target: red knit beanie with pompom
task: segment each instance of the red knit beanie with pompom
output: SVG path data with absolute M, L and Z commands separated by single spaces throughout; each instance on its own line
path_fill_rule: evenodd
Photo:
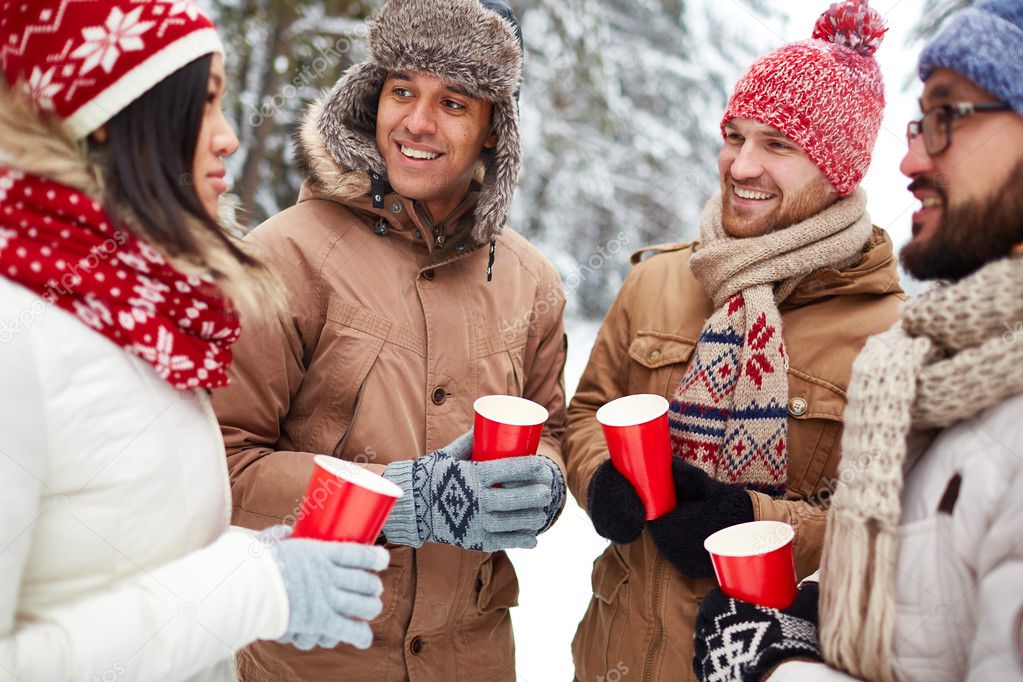
M 835 3 L 817 20 L 811 39 L 789 44 L 758 59 L 735 87 L 721 125 L 733 119 L 751 119 L 777 129 L 802 148 L 843 197 L 857 187 L 867 170 L 882 119 L 885 100 L 882 76 L 874 55 L 887 29 L 882 18 L 865 0 L 847 0 Z

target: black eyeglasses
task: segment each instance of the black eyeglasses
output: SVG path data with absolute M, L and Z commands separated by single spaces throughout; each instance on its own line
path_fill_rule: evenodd
M 950 146 L 952 138 L 952 125 L 956 119 L 966 117 L 979 113 L 1006 111 L 1012 109 L 1008 103 L 975 103 L 963 102 L 936 106 L 926 112 L 921 119 L 910 121 L 907 126 L 907 141 L 910 145 L 914 139 L 922 133 L 924 138 L 925 149 L 929 155 L 935 156 L 943 152 Z

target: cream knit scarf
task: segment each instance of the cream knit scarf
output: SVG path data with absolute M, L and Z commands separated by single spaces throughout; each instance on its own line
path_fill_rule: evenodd
M 1023 259 L 1016 256 L 994 262 L 955 284 L 935 287 L 905 305 L 900 322 L 888 331 L 869 339 L 854 365 L 845 420 L 839 480 L 830 511 L 821 566 L 821 640 L 826 659 L 833 666 L 868 680 L 895 680 L 891 662 L 895 614 L 894 583 L 907 436 L 911 429 L 945 428 L 1023 391 L 1023 341 L 1015 331 L 1023 318 Z
M 719 193 L 705 205 L 701 227 L 701 243 L 689 262 L 692 271 L 714 303 L 715 311 L 705 324 L 688 367 L 672 398 L 669 414 L 673 454 L 703 469 L 716 479 L 778 496 L 784 495 L 787 478 L 788 359 L 784 347 L 779 304 L 813 271 L 859 259 L 872 230 L 863 190 L 854 193 L 803 222 L 759 237 L 737 239 L 726 235 L 721 222 L 722 199 Z

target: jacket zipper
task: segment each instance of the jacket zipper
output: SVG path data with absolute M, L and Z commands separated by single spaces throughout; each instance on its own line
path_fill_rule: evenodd
M 427 226 L 433 236 L 438 247 L 443 247 L 446 237 L 436 226 L 428 211 L 422 205 L 418 200 L 413 203 L 417 214 L 422 222 Z
M 652 598 L 651 602 L 655 626 L 654 636 L 647 654 L 643 676 L 643 682 L 653 682 L 654 661 L 663 639 L 663 622 L 659 611 L 661 586 L 663 575 L 664 559 L 657 553 L 655 561 Z

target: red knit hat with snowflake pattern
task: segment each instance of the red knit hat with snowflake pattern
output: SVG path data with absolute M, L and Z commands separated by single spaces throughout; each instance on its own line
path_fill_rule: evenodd
M 817 20 L 811 39 L 786 45 L 758 59 L 735 87 L 722 121 L 722 135 L 725 123 L 736 118 L 752 119 L 777 129 L 802 148 L 843 197 L 853 191 L 866 173 L 882 120 L 885 101 L 882 76 L 874 55 L 887 29 L 881 16 L 863 0 L 846 0 L 832 4 Z
M 24 87 L 40 110 L 56 112 L 74 138 L 79 139 L 94 131 L 159 82 L 197 58 L 223 50 L 213 23 L 200 11 L 193 0 L 0 0 L 0 63 L 9 88 Z

